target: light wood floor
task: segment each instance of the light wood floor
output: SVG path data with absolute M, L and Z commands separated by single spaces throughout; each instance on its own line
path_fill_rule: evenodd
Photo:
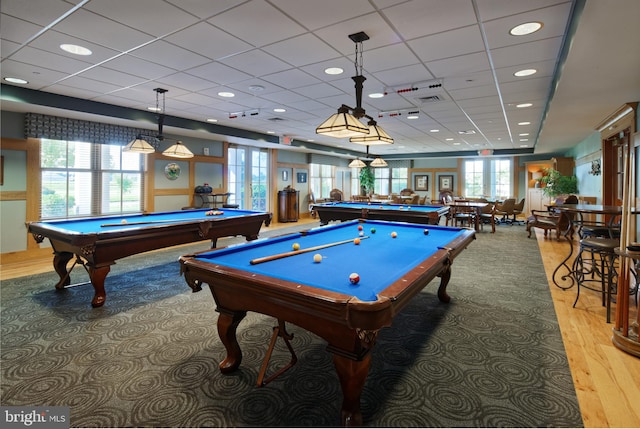
M 640 427 L 640 359 L 623 352 L 612 345 L 611 339 L 613 324 L 606 324 L 605 311 L 598 293 L 590 291 L 582 291 L 576 309 L 572 307 L 575 296 L 575 288 L 565 291 L 556 287 L 551 280 L 552 273 L 557 265 L 568 253 L 568 245 L 566 241 L 544 238 L 542 233 L 537 233 L 537 238 L 548 279 L 575 386 L 585 427 L 593 428 L 602 427 L 619 427 L 636 428 Z M 21 276 L 52 271 L 52 259 L 50 250 L 34 253 L 28 258 L 19 254 L 3 254 L 0 266 L 0 280 Z M 292 226 L 292 224 L 284 224 L 272 223 L 268 230 Z M 313 220 L 301 219 L 300 222 L 317 222 Z M 632 305 L 632 313 L 638 310 Z

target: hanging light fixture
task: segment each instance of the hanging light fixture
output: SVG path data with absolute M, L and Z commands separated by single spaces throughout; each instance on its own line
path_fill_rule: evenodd
M 155 142 L 158 141 L 171 140 L 177 142 L 162 153 L 165 156 L 177 158 L 192 158 L 194 155 L 182 142 L 174 139 L 168 138 L 163 135 L 163 127 L 165 116 L 165 94 L 168 90 L 161 88 L 155 88 L 156 96 L 156 112 L 158 112 L 158 134 L 154 136 L 152 135 L 139 134 L 130 143 L 123 147 L 122 152 L 146 153 L 154 153 L 156 150 L 155 146 L 149 143 L 146 139 L 149 139 Z M 160 107 L 160 95 L 162 95 L 162 107 Z
M 392 144 L 394 141 L 382 128 L 378 126 L 375 120 L 371 119 L 368 123 L 369 129 L 369 134 L 367 135 L 355 137 L 351 137 L 349 141 L 352 143 L 364 144 L 369 145 L 388 144 Z
M 366 164 L 361 160 L 357 158 L 353 160 L 352 160 L 348 166 L 348 167 L 353 168 L 361 168 L 366 167 Z
M 360 118 L 366 117 L 372 121 L 374 119 L 367 115 L 362 105 L 363 82 L 367 79 L 362 74 L 362 42 L 370 38 L 365 32 L 358 32 L 348 36 L 355 44 L 355 66 L 356 76 L 351 77 L 355 83 L 356 101 L 356 107 L 354 108 L 343 104 L 339 109 L 337 113 L 333 115 L 316 128 L 316 133 L 338 138 L 345 138 L 350 137 L 352 142 L 356 143 L 373 144 L 360 141 L 354 141 L 353 138 L 361 138 L 369 135 L 372 130 L 371 125 L 365 126 L 360 120 Z M 379 135 L 371 142 L 394 143 L 385 131 L 380 128 L 378 133 L 377 128 L 375 132 Z M 386 139 L 392 141 L 380 141 L 380 135 L 384 135 Z
M 382 158 L 378 156 L 378 157 L 375 158 L 370 164 L 371 167 L 384 167 L 388 166 L 387 162 L 382 159 Z

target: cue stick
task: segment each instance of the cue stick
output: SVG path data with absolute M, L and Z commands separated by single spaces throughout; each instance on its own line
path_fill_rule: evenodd
M 183 222 L 189 221 L 189 219 L 170 219 L 166 220 L 143 221 L 141 221 L 122 223 L 108 223 L 99 225 L 102 227 L 116 227 L 121 226 L 138 225 L 151 224 L 160 223 Z
M 349 243 L 353 243 L 355 239 L 346 240 L 320 245 L 304 249 L 301 249 L 282 253 L 253 259 L 250 262 L 251 265 L 254 265 L 275 260 L 310 252 L 326 248 L 344 244 Z M 356 238 L 364 239 L 369 238 L 369 236 L 365 236 L 361 237 Z

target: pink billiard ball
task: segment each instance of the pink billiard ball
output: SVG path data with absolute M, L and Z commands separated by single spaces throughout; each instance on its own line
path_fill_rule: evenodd
M 358 284 L 360 280 L 360 278 L 359 274 L 355 273 L 351 273 L 349 277 L 351 284 Z

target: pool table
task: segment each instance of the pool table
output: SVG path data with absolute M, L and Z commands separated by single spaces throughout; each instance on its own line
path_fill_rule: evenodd
M 94 308 L 105 304 L 106 296 L 104 285 L 105 279 L 116 259 L 156 249 L 209 239 L 215 248 L 217 238 L 229 236 L 242 235 L 249 240 L 257 239 L 263 222 L 268 226 L 271 220 L 271 213 L 232 209 L 200 209 L 116 216 L 33 222 L 27 224 L 28 231 L 39 244 L 47 237 L 54 251 L 53 265 L 60 278 L 55 287 L 61 289 L 70 284 L 70 272 L 66 266 L 75 254 L 77 261 L 86 268 L 95 291 L 91 304 Z
M 321 225 L 325 225 L 332 221 L 342 221 L 359 219 L 382 220 L 405 222 L 435 225 L 439 224 L 441 217 L 446 215 L 449 210 L 449 206 L 437 205 L 408 205 L 384 203 L 350 202 L 332 202 L 328 203 L 316 204 L 312 206 L 311 210 L 319 216 Z
M 436 276 L 442 277 L 437 294 L 441 301 L 450 302 L 446 289 L 450 278 L 452 261 L 475 239 L 475 231 L 470 229 L 384 221 L 356 220 L 322 226 L 306 231 L 183 256 L 179 258 L 185 280 L 194 292 L 200 291 L 203 284 L 208 284 L 216 304 L 218 333 L 228 355 L 218 366 L 223 374 L 237 370 L 243 357 L 236 336 L 236 329 L 249 310 L 277 318 L 279 327 L 290 322 L 317 335 L 327 341 L 343 392 L 341 423 L 345 426 L 358 426 L 362 424 L 360 397 L 370 366 L 370 354 L 380 329 L 391 324 L 396 314 Z M 350 282 L 351 273 L 359 274 L 359 283 Z

